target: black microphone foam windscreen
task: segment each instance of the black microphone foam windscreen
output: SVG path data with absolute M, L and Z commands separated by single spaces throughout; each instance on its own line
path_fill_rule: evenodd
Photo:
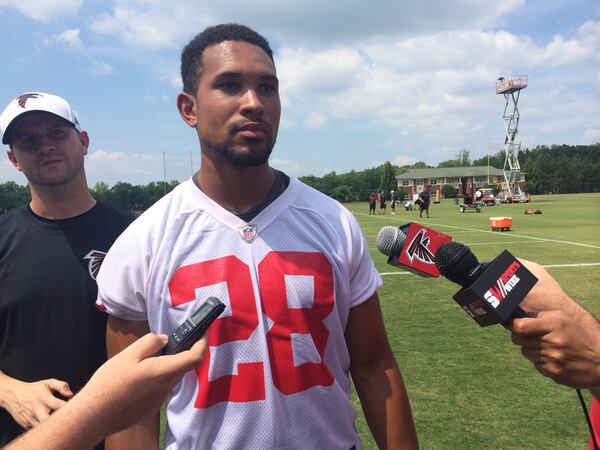
M 469 247 L 455 241 L 451 241 L 440 246 L 435 253 L 435 263 L 440 273 L 451 281 L 465 287 L 471 282 L 469 274 L 479 263 L 477 257 L 470 251 Z

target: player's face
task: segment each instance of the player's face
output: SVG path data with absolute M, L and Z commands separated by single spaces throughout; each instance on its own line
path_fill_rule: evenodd
M 75 178 L 83 174 L 84 156 L 87 152 L 89 142 L 86 132 L 79 132 L 67 122 L 51 114 L 42 113 L 31 115 L 23 118 L 16 124 L 11 134 L 12 148 L 7 151 L 8 157 L 16 168 L 24 173 L 30 183 L 37 186 L 60 186 L 68 183 Z
M 244 42 L 227 41 L 206 48 L 203 54 L 203 68 L 195 98 L 197 129 L 200 139 L 202 151 L 239 166 L 256 166 L 266 163 L 276 141 L 281 109 L 276 72 L 273 63 L 267 54 L 259 47 Z

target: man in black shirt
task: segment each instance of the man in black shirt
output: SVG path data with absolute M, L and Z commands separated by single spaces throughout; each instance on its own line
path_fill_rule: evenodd
M 106 315 L 95 307 L 97 288 L 95 278 L 104 256 L 114 241 L 133 219 L 132 215 L 96 201 L 89 193 L 84 166 L 84 157 L 87 153 L 90 138 L 81 128 L 69 104 L 61 97 L 39 92 L 29 92 L 16 97 L 0 115 L 0 127 L 3 132 L 2 143 L 10 145 L 7 154 L 13 165 L 27 177 L 31 193 L 31 203 L 0 215 L 0 358 L 0 446 L 5 445 L 25 430 L 39 424 L 83 386 L 98 367 L 106 360 L 105 335 Z
M 419 204 L 420 210 L 419 215 L 421 218 L 424 211 L 426 213 L 426 217 L 429 218 L 429 214 L 430 196 L 428 191 L 424 191 L 419 194 L 419 200 L 420 200 Z

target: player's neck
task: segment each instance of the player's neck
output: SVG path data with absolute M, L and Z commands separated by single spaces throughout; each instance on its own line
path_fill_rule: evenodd
M 84 180 L 83 185 L 80 181 L 77 186 L 69 185 L 55 186 L 49 187 L 30 184 L 31 195 L 32 199 L 30 203 L 30 207 L 34 213 L 42 217 L 50 219 L 63 219 L 77 216 L 89 210 L 96 204 L 96 200 L 92 196 Z
M 254 167 L 242 167 L 229 165 L 225 167 L 216 167 L 203 159 L 202 167 L 197 174 L 196 184 L 205 194 L 217 203 L 225 208 L 243 212 L 248 210 L 265 199 L 269 193 L 275 180 L 273 169 L 267 164 Z

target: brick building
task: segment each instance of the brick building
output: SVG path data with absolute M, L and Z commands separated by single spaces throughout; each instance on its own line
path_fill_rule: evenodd
M 457 189 L 457 195 L 462 196 L 467 192 L 473 195 L 478 188 L 486 187 L 488 185 L 501 185 L 504 180 L 503 170 L 494 167 L 482 166 L 473 166 L 471 167 L 429 168 L 421 169 L 412 169 L 403 174 L 396 176 L 398 183 L 398 189 L 401 189 L 408 194 L 411 198 L 415 193 L 419 193 L 425 190 L 429 191 L 432 196 L 435 196 L 436 191 L 441 191 L 442 186 L 445 184 L 451 185 Z M 524 178 L 521 182 L 523 188 L 524 182 Z

